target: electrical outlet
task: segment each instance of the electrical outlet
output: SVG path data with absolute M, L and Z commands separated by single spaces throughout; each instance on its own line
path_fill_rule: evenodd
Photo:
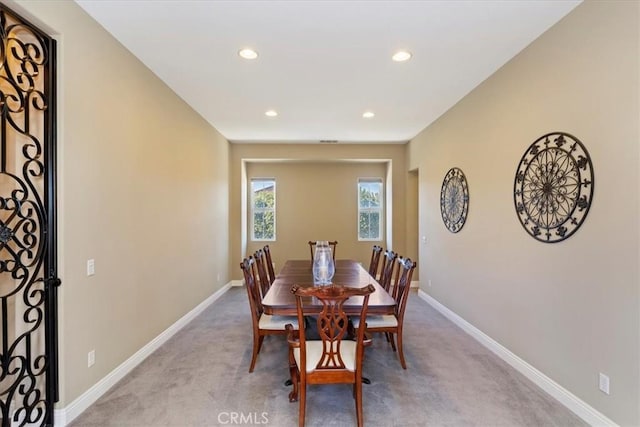
M 220 273 L 218 273 L 217 276 L 217 281 L 219 284 L 220 280 Z
M 610 380 L 608 376 L 602 373 L 599 373 L 599 389 L 604 393 L 608 395 L 610 394 Z
M 88 260 L 87 261 L 87 276 L 93 276 L 95 273 L 95 261 L 94 259 L 90 259 Z
M 88 352 L 88 367 L 92 367 L 95 363 L 95 350 L 92 350 Z
M 432 282 L 430 278 L 428 281 L 428 287 L 432 287 Z

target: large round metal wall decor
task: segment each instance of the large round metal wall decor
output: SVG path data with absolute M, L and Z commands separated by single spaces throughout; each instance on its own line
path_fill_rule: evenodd
M 469 201 L 468 185 L 464 173 L 459 168 L 453 167 L 447 173 L 443 181 L 440 198 L 440 205 L 442 218 L 447 229 L 453 233 L 457 233 L 464 225 L 467 217 Z
M 562 132 L 554 132 L 541 136 L 527 149 L 517 168 L 514 184 L 514 201 L 518 218 L 526 231 L 537 240 L 547 243 L 554 243 L 562 241 L 574 234 L 584 221 L 591 205 L 594 188 L 594 174 L 591 159 L 585 147 L 575 136 Z

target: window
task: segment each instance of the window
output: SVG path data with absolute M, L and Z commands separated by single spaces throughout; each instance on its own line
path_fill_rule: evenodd
M 381 240 L 382 232 L 383 192 L 382 178 L 365 179 L 358 179 L 358 240 Z
M 261 240 L 274 241 L 276 236 L 275 231 L 275 210 L 276 206 L 275 189 L 276 184 L 274 179 L 251 179 L 251 218 L 252 240 Z

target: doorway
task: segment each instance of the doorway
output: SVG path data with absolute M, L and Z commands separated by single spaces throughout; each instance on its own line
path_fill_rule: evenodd
M 419 267 L 420 263 L 419 227 L 419 172 L 417 168 L 409 171 L 408 175 L 407 186 L 407 252 L 417 264 L 413 274 L 412 281 L 420 281 L 420 276 Z

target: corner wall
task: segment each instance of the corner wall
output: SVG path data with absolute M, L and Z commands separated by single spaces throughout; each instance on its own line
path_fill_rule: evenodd
M 9 5 L 37 25 L 50 29 L 58 41 L 59 238 L 60 294 L 60 408 L 68 405 L 188 312 L 228 282 L 228 197 L 228 142 L 214 129 L 72 1 L 23 1 Z M 86 260 L 95 259 L 95 276 L 86 277 Z M 95 348 L 96 365 L 87 368 L 87 353 Z
M 616 423 L 627 425 L 640 425 L 640 379 L 639 174 L 640 117 L 639 98 L 639 2 L 587 0 L 410 142 L 408 169 L 419 169 L 419 230 L 428 242 L 420 245 L 421 289 Z M 514 174 L 521 157 L 530 144 L 545 133 L 564 130 L 582 140 L 591 156 L 595 174 L 595 193 L 590 212 L 579 230 L 571 238 L 556 244 L 539 243 L 528 235 L 518 221 L 513 202 Z M 438 194 L 446 171 L 453 166 L 461 167 L 467 177 L 470 194 L 469 220 L 458 234 L 451 234 L 441 222 Z M 611 377 L 611 395 L 598 391 L 598 373 Z

